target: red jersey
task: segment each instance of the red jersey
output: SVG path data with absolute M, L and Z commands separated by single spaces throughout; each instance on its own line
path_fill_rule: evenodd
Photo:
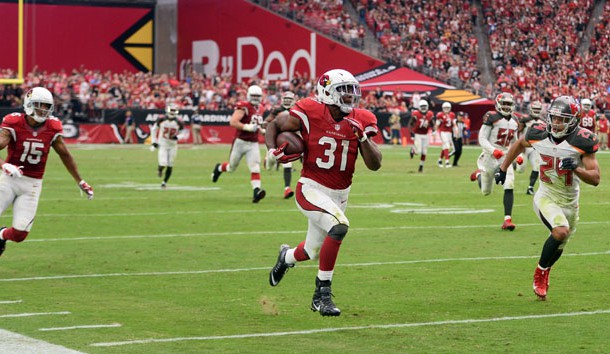
M 263 117 L 264 109 L 263 105 L 255 106 L 249 102 L 245 101 L 241 101 L 236 104 L 236 109 L 241 109 L 245 111 L 245 114 L 240 121 L 241 123 L 246 124 L 255 124 L 260 125 L 263 121 Z M 250 132 L 241 130 L 237 130 L 235 136 L 235 137 L 245 141 L 256 142 L 258 141 L 258 131 L 254 132 Z
M 441 132 L 453 132 L 453 125 L 456 120 L 455 115 L 453 112 L 446 113 L 444 112 L 439 112 L 436 117 L 437 121 L 437 124 L 440 124 L 438 130 Z
M 43 177 L 48 156 L 51 146 L 58 136 L 64 135 L 61 121 L 54 117 L 50 117 L 38 127 L 32 127 L 26 123 L 25 113 L 12 113 L 4 117 L 0 127 L 9 131 L 12 138 L 7 147 L 8 154 L 5 161 L 16 166 L 23 166 L 23 175 L 41 180 Z
M 434 115 L 430 110 L 423 114 L 420 110 L 415 110 L 412 114 L 412 119 L 414 119 L 412 127 L 412 133 L 417 134 L 427 135 L 428 131 L 432 128 Z
M 608 119 L 604 118 L 603 118 L 598 121 L 598 132 L 601 133 L 608 133 L 609 131 Z
M 297 102 L 290 110 L 290 115 L 298 118 L 301 122 L 301 134 L 306 146 L 303 156 L 303 165 L 301 176 L 315 181 L 331 189 L 347 189 L 352 183 L 352 179 L 358 154 L 359 143 L 350 125 L 344 119 L 338 122 L 333 119 L 326 105 L 313 98 L 306 98 Z M 373 113 L 363 109 L 354 109 L 347 117 L 360 121 L 366 134 L 370 137 L 378 134 L 377 120 Z
M 585 111 L 581 119 L 579 126 L 587 129 L 591 131 L 591 132 L 595 132 L 596 119 L 596 115 L 594 110 Z

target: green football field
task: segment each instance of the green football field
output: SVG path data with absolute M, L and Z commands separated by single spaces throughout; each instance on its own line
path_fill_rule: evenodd
M 309 310 L 318 265 L 307 261 L 290 270 L 279 286 L 270 288 L 267 277 L 283 242 L 293 246 L 304 239 L 307 222 L 292 200 L 283 200 L 282 171 L 262 171 L 262 181 L 268 197 L 254 205 L 245 160 L 236 172 L 222 175 L 215 185 L 209 177 L 214 164 L 228 159 L 229 145 L 196 147 L 181 146 L 168 190 L 161 190 L 156 171 L 157 154 L 142 146 L 71 146 L 82 176 L 95 188 L 95 200 L 87 201 L 53 152 L 50 158 L 35 224 L 25 243 L 8 243 L 0 264 L 0 353 L 18 341 L 1 335 L 24 336 L 41 353 L 60 353 L 68 349 L 90 353 L 572 353 L 607 353 L 610 347 L 610 296 L 609 179 L 610 153 L 597 153 L 603 176 L 598 188 L 582 184 L 579 228 L 551 273 L 548 301 L 537 301 L 531 286 L 534 268 L 548 232 L 532 211 L 532 197 L 525 194 L 530 171 L 517 175 L 513 219 L 517 227 L 513 233 L 499 229 L 503 220 L 502 191 L 497 185 L 493 194 L 485 198 L 470 179 L 480 148 L 465 148 L 460 167 L 447 169 L 435 166 L 439 148 L 431 148 L 424 173 L 417 173 L 418 160 L 410 160 L 404 147 L 383 146 L 383 167 L 377 172 L 368 171 L 359 160 L 347 210 L 351 226 L 339 254 L 333 283 L 334 301 L 342 311 L 341 317 L 325 318 Z M 12 212 L 9 208 L 0 218 L 0 225 L 11 224 Z

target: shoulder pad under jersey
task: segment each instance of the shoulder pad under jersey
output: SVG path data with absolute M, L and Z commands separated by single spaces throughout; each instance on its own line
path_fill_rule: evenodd
M 525 138 L 525 140 L 529 142 L 532 141 L 540 141 L 546 139 L 549 135 L 549 133 L 546 128 L 546 125 L 542 123 L 535 123 L 528 129 Z
M 497 121 L 503 118 L 500 114 L 495 111 L 488 111 L 483 117 L 483 123 L 481 124 L 488 125 L 492 125 Z
M 587 153 L 594 153 L 598 151 L 599 147 L 599 143 L 596 134 L 585 128 L 577 127 L 574 131 L 567 136 L 566 141 L 571 145 Z

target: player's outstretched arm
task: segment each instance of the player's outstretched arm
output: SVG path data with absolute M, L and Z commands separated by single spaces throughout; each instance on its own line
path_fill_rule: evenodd
M 88 199 L 93 199 L 93 188 L 82 179 L 78 171 L 76 163 L 73 158 L 73 157 L 64 142 L 62 137 L 59 135 L 52 145 L 53 148 L 59 156 L 62 162 L 70 174 L 79 186 L 80 189 L 88 195 Z

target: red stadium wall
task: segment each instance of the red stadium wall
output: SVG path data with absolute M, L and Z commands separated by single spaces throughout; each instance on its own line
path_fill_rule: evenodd
M 138 67 L 112 47 L 112 43 L 126 33 L 133 25 L 146 16 L 150 16 L 154 9 L 149 7 L 121 7 L 30 4 L 26 1 L 24 8 L 25 21 L 24 28 L 24 73 L 31 72 L 36 65 L 41 70 L 56 72 L 63 70 L 67 71 L 83 66 L 90 69 L 118 71 L 138 71 Z M 0 58 L 0 69 L 10 68 L 16 71 L 18 62 L 17 51 L 18 6 L 16 1 L 12 3 L 0 2 L 0 15 L 3 33 L 0 37 L 0 47 L 2 51 Z
M 317 77 L 325 71 L 335 68 L 342 68 L 355 73 L 368 70 L 381 64 L 382 62 L 313 32 L 297 23 L 281 17 L 247 1 L 241 0 L 180 0 L 178 4 L 178 47 L 177 51 L 178 71 L 183 73 L 187 64 L 202 65 L 205 73 L 231 74 L 234 81 L 247 80 L 253 77 L 264 78 L 272 80 L 288 80 L 295 71 L 311 77 Z

